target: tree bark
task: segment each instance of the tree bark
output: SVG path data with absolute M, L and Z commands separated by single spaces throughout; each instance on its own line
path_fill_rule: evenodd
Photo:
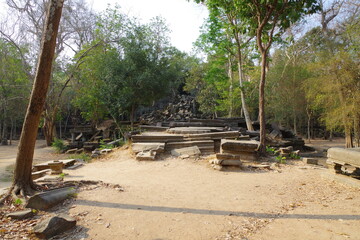
M 264 51 L 263 53 L 262 51 L 261 70 L 261 77 L 259 87 L 259 112 L 260 132 L 260 143 L 258 151 L 263 155 L 266 151 L 266 144 L 265 140 L 266 138 L 266 132 L 265 111 L 265 94 L 264 92 L 265 88 L 266 68 L 266 51 Z
M 228 116 L 229 118 L 233 117 L 233 85 L 233 75 L 232 66 L 233 64 L 231 59 L 231 55 L 229 53 L 228 58 L 228 75 L 230 83 L 229 90 L 229 99 L 230 97 L 229 108 Z
M 238 67 L 239 80 L 240 88 L 241 99 L 242 105 L 242 109 L 244 114 L 245 122 L 246 120 L 247 129 L 250 131 L 254 131 L 250 117 L 245 100 L 245 94 L 243 90 L 243 83 L 244 79 L 243 66 L 242 68 L 243 62 L 241 50 L 241 45 L 240 38 L 238 34 L 235 34 L 236 41 L 237 45 L 237 49 Z
M 19 144 L 15 167 L 13 184 L 12 189 L 15 194 L 25 196 L 33 194 L 34 186 L 31 176 L 31 172 L 35 145 L 41 113 L 42 113 L 47 93 L 49 84 L 56 43 L 56 39 L 64 0 L 50 0 L 50 1 L 46 16 L 45 28 L 43 33 L 40 53 L 33 87 L 23 126 Z

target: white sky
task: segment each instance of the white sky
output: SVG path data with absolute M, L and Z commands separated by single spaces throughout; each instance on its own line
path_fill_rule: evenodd
M 207 18 L 208 14 L 206 7 L 195 3 L 191 0 L 190 1 L 184 0 L 87 0 L 93 9 L 98 12 L 105 10 L 108 4 L 114 5 L 116 3 L 121 6 L 123 11 L 131 16 L 136 17 L 146 23 L 150 19 L 156 16 L 160 16 L 166 19 L 166 21 L 171 31 L 170 36 L 172 44 L 180 50 L 190 53 L 192 49 L 192 43 L 198 38 L 200 27 L 203 23 L 205 18 Z

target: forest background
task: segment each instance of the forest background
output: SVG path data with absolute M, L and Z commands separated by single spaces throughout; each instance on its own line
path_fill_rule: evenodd
M 169 29 L 164 19 L 157 17 L 145 24 L 125 14 L 119 6 L 111 6 L 102 13 L 93 12 L 83 0 L 67 0 L 64 6 L 58 37 L 50 87 L 40 126 L 49 146 L 56 138 L 62 138 L 69 122 L 87 122 L 95 125 L 106 119 L 113 119 L 121 129 L 122 120 L 136 121 L 142 107 L 154 105 L 156 101 L 166 98 L 170 99 L 180 93 L 191 94 L 195 97 L 204 116 L 213 117 L 233 117 L 244 116 L 251 122 L 259 119 L 259 85 L 261 77 L 261 57 L 254 33 L 244 28 L 245 23 L 235 4 L 222 4 L 228 1 L 208 1 L 209 17 L 204 23 L 193 54 L 184 53 L 172 46 L 169 40 Z M 321 0 L 315 13 L 282 29 L 278 27 L 274 29 L 274 41 L 267 55 L 268 61 L 266 65 L 265 108 L 267 123 L 275 122 L 307 137 L 330 137 L 334 133 L 344 133 L 347 147 L 360 146 L 360 70 L 359 57 L 360 35 L 360 4 L 358 0 L 326 1 Z M 43 28 L 46 2 L 41 0 L 7 0 L 7 5 L 11 14 L 2 16 L 0 20 L 0 141 L 18 138 L 32 87 Z

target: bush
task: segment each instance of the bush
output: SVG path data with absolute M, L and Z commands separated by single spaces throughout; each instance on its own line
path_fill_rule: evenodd
M 63 140 L 55 138 L 52 144 L 52 147 L 58 152 L 56 153 L 60 153 L 66 150 L 66 146 Z

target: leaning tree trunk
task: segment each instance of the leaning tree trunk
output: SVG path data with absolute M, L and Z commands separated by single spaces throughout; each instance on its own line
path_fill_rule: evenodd
M 43 109 L 48 89 L 52 66 L 59 24 L 64 0 L 50 0 L 47 12 L 44 32 L 43 33 L 41 47 L 34 84 L 32 91 L 23 126 L 17 155 L 12 188 L 13 192 L 17 195 L 20 194 L 25 197 L 25 196 L 33 194 L 34 186 L 31 176 L 31 172 L 33 159 L 34 150 L 38 129 L 40 119 Z

